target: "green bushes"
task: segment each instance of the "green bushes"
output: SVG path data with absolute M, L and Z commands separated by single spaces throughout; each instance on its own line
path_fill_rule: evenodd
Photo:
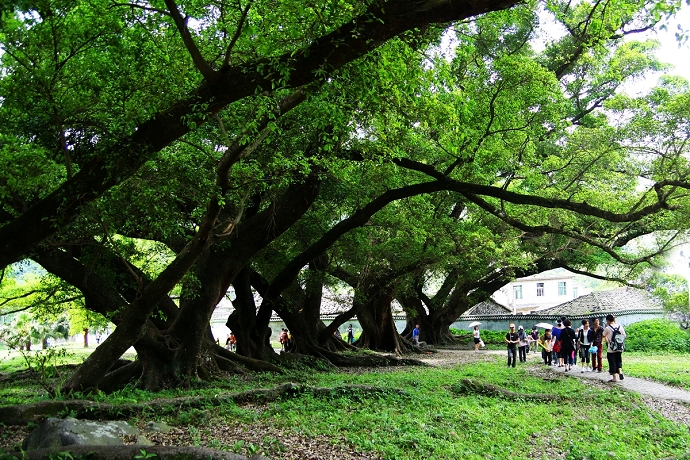
M 480 330 L 480 336 L 487 346 L 505 346 L 505 336 L 508 330 L 500 331 Z M 463 330 L 453 329 L 451 327 L 450 331 L 452 334 L 457 335 L 466 336 L 466 343 L 469 344 L 474 345 L 472 333 L 474 332 L 471 330 L 467 331 Z
M 674 352 L 685 353 L 690 352 L 690 332 L 686 330 L 681 329 L 678 323 L 664 319 L 655 319 L 638 322 L 625 327 L 627 335 L 626 341 L 626 351 L 649 352 Z

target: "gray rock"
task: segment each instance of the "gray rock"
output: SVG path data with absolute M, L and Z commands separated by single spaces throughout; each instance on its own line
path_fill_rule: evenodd
M 137 428 L 132 427 L 125 422 L 115 421 L 100 422 L 96 421 L 79 420 L 72 418 L 63 419 L 49 418 L 38 427 L 23 441 L 22 449 L 27 450 L 58 447 L 72 445 L 124 445 L 123 437 L 131 441 L 136 441 L 136 445 L 149 446 L 154 444 L 146 439 Z
M 147 423 L 143 429 L 147 432 L 152 433 L 168 433 L 173 429 L 165 423 L 152 421 Z

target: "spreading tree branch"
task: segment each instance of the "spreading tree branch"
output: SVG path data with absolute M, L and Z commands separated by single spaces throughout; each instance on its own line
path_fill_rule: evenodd
M 203 57 L 192 37 L 187 24 L 188 18 L 183 18 L 174 0 L 164 0 L 171 16 L 176 25 L 184 43 L 193 61 L 195 66 L 207 81 L 213 81 L 217 76 L 215 72 Z

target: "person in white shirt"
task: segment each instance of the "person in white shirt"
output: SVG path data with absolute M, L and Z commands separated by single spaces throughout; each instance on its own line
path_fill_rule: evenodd
M 476 324 L 474 327 L 473 335 L 474 341 L 474 350 L 476 353 L 479 349 L 481 341 L 480 333 L 478 324 L 477 326 Z
M 589 326 L 589 321 L 586 319 L 582 319 L 582 327 L 578 329 L 578 337 L 577 341 L 578 347 L 582 368 L 581 372 L 585 372 L 586 368 L 589 372 L 590 358 L 590 354 L 589 350 L 594 338 L 594 331 Z

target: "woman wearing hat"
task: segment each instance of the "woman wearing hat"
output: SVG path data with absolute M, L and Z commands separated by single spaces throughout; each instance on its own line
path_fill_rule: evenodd
M 528 344 L 528 337 L 524 330 L 523 326 L 521 324 L 518 328 L 518 336 L 519 340 L 518 345 L 518 351 L 519 361 L 522 363 L 526 362 L 526 352 Z

